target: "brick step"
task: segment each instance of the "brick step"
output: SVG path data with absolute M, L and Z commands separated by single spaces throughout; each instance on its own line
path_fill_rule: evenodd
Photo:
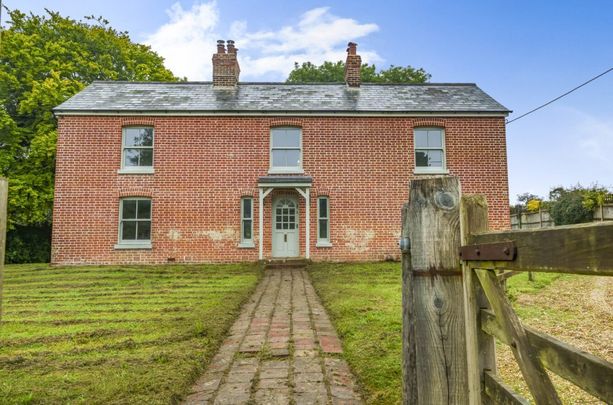
M 270 269 L 291 268 L 299 268 L 306 267 L 309 262 L 305 259 L 275 259 L 267 262 L 264 269 Z

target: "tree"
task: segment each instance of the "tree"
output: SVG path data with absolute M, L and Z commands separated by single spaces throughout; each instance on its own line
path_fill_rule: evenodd
M 543 208 L 544 202 L 540 199 L 530 199 L 526 204 L 526 210 L 529 212 L 536 212 Z
M 594 185 L 584 193 L 583 198 L 583 206 L 587 209 L 593 211 L 598 209 L 598 215 L 601 221 L 605 221 L 604 206 L 606 201 L 610 199 L 613 201 L 613 194 L 607 188 Z
M 291 83 L 326 82 L 345 82 L 344 75 L 345 65 L 344 61 L 332 62 L 327 61 L 318 66 L 310 62 L 305 62 L 300 65 L 297 61 L 294 65 L 294 69 L 290 73 L 286 82 Z M 377 72 L 376 65 L 362 64 L 361 69 L 361 78 L 363 82 L 384 83 L 426 83 L 432 76 L 423 69 L 416 69 L 410 66 L 403 67 L 391 65 L 390 68 Z
M 127 32 L 119 32 L 110 27 L 108 21 L 102 18 L 86 17 L 86 21 L 75 21 L 48 10 L 44 16 L 27 15 L 17 10 L 9 11 L 9 28 L 2 32 L 0 47 L 0 175 L 9 178 L 9 207 L 8 226 L 11 231 L 8 242 L 11 247 L 11 237 L 18 237 L 19 229 L 49 228 L 51 223 L 57 125 L 52 109 L 95 80 L 172 81 L 178 80 L 163 64 L 163 59 L 147 46 L 131 42 Z M 11 252 L 7 250 L 7 259 L 11 260 Z
M 593 210 L 597 208 L 602 208 L 608 198 L 609 198 L 613 195 L 607 188 L 595 185 L 583 192 L 583 204 L 586 209 Z

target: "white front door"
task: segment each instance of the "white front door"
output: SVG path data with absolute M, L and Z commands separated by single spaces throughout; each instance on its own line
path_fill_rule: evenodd
M 279 197 L 273 205 L 273 225 L 272 248 L 273 257 L 297 257 L 299 254 L 298 212 L 297 203 L 293 198 L 287 197 Z

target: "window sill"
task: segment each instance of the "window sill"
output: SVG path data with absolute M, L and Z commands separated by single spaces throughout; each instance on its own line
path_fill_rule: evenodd
M 241 242 L 240 244 L 239 242 L 238 248 L 255 248 L 255 244 L 252 242 Z
M 321 247 L 326 248 L 331 247 L 333 246 L 331 242 L 325 241 L 319 241 L 316 243 L 316 247 L 321 248 Z
M 155 172 L 154 168 L 152 167 L 144 167 L 140 168 L 129 168 L 131 169 L 124 168 L 117 170 L 118 175 L 119 174 L 154 174 Z
M 269 169 L 268 174 L 304 174 L 304 170 L 301 168 L 294 168 L 296 169 L 289 168 L 283 169 L 285 168 L 273 168 Z
M 415 174 L 449 174 L 449 170 L 448 169 L 438 168 L 433 169 L 429 168 L 415 168 L 413 172 Z
M 152 249 L 152 244 L 149 242 L 145 242 L 141 243 L 119 243 L 115 245 L 114 244 L 114 249 L 119 250 L 140 249 Z

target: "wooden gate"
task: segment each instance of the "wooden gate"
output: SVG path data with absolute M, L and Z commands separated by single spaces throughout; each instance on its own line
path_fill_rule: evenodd
M 459 181 L 452 176 L 411 181 L 409 202 L 404 206 L 401 247 L 403 251 L 403 371 L 405 404 L 478 404 L 482 403 L 523 404 L 528 402 L 501 382 L 496 374 L 495 338 L 510 346 L 536 404 L 561 404 L 546 370 L 559 375 L 607 403 L 613 403 L 613 364 L 521 324 L 505 294 L 499 278 L 501 270 L 613 276 L 613 223 L 601 223 L 530 230 L 488 232 L 487 204 L 482 196 L 461 196 Z

